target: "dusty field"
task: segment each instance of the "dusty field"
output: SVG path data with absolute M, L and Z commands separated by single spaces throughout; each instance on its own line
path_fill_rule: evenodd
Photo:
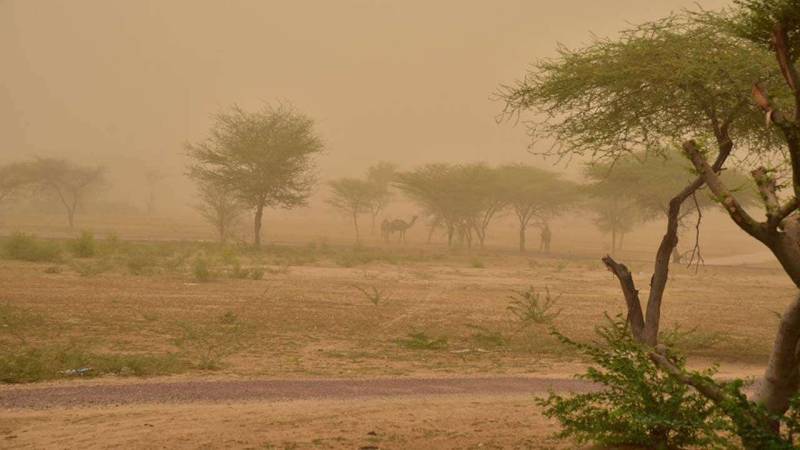
M 623 312 L 617 282 L 596 259 L 597 250 L 574 247 L 548 255 L 500 250 L 457 252 L 414 244 L 362 249 L 318 243 L 267 247 L 263 252 L 221 251 L 193 243 L 119 244 L 113 250 L 101 241 L 97 257 L 81 259 L 67 255 L 61 261 L 36 263 L 0 260 L 0 306 L 26 320 L 23 330 L 0 329 L 0 339 L 6 349 L 21 346 L 76 350 L 79 356 L 64 357 L 64 364 L 86 364 L 91 370 L 84 376 L 61 376 L 45 383 L 0 386 L 0 403 L 10 408 L 0 413 L 0 447 L 41 448 L 165 448 L 370 448 L 574 448 L 549 439 L 554 425 L 539 416 L 532 393 L 546 388 L 495 391 L 489 382 L 467 391 L 414 391 L 413 383 L 401 396 L 381 390 L 386 377 L 414 380 L 521 376 L 565 382 L 584 364 L 548 334 L 547 325 L 524 325 L 509 312 L 510 296 L 531 286 L 542 295 L 549 290 L 561 312 L 552 325 L 573 339 L 589 340 L 606 313 L 613 315 Z M 673 266 L 663 314 L 665 331 L 690 357 L 691 366 L 721 362 L 723 376 L 755 376 L 762 370 L 777 322 L 776 316 L 793 292 L 792 285 L 775 265 L 723 251 L 730 244 L 718 239 L 709 246 L 711 264 L 697 270 Z M 122 388 L 119 401 L 37 404 L 12 403 L 24 390 L 78 386 L 91 398 L 103 386 L 169 383 L 266 383 L 322 379 L 362 380 L 378 392 L 377 396 L 332 397 L 324 392 L 312 397 L 242 395 L 181 399 L 181 393 L 139 398 Z M 651 263 L 643 260 L 648 245 L 638 244 L 622 255 L 645 296 Z M 211 281 L 198 281 L 192 263 L 202 257 L 210 264 Z M 261 279 L 239 279 L 230 275 L 238 266 L 263 270 Z M 133 270 L 142 253 L 148 257 L 146 270 Z M 738 255 L 758 255 L 756 247 Z M 369 299 L 379 293 L 377 305 Z

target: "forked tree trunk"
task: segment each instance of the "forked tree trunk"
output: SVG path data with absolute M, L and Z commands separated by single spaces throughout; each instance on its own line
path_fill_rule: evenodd
M 519 234 L 519 251 L 522 253 L 526 252 L 526 226 L 523 224 L 520 225 Z
M 678 242 L 678 230 L 680 209 L 683 202 L 705 184 L 705 179 L 702 174 L 670 200 L 667 212 L 667 227 L 656 254 L 653 273 L 650 282 L 650 290 L 645 310 L 642 306 L 635 284 L 627 267 L 614 261 L 609 255 L 602 259 L 606 266 L 618 279 L 625 298 L 629 321 L 632 327 L 634 336 L 637 340 L 653 347 L 657 345 L 660 326 L 660 317 L 662 300 L 668 279 L 670 259 L 672 253 Z M 718 138 L 720 152 L 711 170 L 719 172 L 733 147 L 732 143 L 727 137 L 727 131 L 722 129 Z M 635 329 L 641 325 L 641 332 Z

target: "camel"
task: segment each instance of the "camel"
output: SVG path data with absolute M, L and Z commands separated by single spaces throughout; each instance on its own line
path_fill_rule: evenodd
M 398 241 L 406 242 L 406 231 L 413 226 L 417 219 L 417 216 L 413 216 L 410 222 L 407 222 L 401 219 L 396 219 L 391 221 L 384 219 L 381 225 L 381 230 L 384 240 L 388 242 L 392 234 L 396 232 L 399 233 Z

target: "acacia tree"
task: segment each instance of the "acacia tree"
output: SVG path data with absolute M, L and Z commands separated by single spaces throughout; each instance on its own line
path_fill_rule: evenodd
M 622 156 L 612 162 L 598 162 L 588 165 L 584 173 L 589 182 L 584 187 L 584 191 L 591 200 L 586 205 L 597 213 L 597 226 L 611 234 L 611 250 L 612 254 L 621 246 L 624 235 L 631 230 L 639 223 L 649 221 L 659 217 L 668 215 L 671 195 L 692 181 L 695 176 L 691 167 L 677 150 L 665 149 L 657 154 L 641 152 Z M 688 216 L 702 214 L 702 210 L 716 204 L 708 194 L 699 190 L 692 196 L 692 200 L 682 204 L 677 217 L 679 230 L 686 228 Z M 750 203 L 756 199 L 754 186 L 745 175 L 735 169 L 725 170 L 724 178 L 741 193 L 743 199 Z M 680 255 L 675 246 L 673 250 L 673 261 L 680 262 Z
M 229 236 L 232 228 L 245 212 L 246 208 L 232 191 L 225 186 L 207 179 L 197 179 L 198 189 L 198 194 L 200 201 L 196 208 L 206 221 L 213 225 L 217 232 L 220 243 L 225 243 Z
M 499 189 L 499 178 L 496 170 L 484 164 L 464 164 L 460 165 L 438 164 L 431 164 L 412 171 L 398 174 L 395 185 L 421 207 L 432 223 L 443 226 L 447 234 L 449 247 L 453 247 L 456 242 L 471 247 L 474 239 L 478 239 L 479 245 L 483 247 L 490 223 L 503 208 L 506 203 Z
M 695 16 L 701 20 L 689 24 L 687 36 L 705 36 L 696 48 L 713 48 L 713 52 L 683 51 L 680 60 L 665 67 L 664 78 L 668 79 L 688 68 L 694 72 L 694 83 L 670 86 L 669 104 L 680 104 L 681 96 L 686 93 L 706 107 L 697 110 L 698 124 L 673 133 L 672 139 L 683 141 L 682 148 L 700 175 L 670 201 L 668 231 L 657 254 L 661 258 L 665 244 L 671 244 L 677 210 L 691 192 L 706 184 L 739 227 L 771 250 L 795 285 L 800 286 L 800 242 L 796 234 L 798 201 L 800 194 L 800 83 L 797 64 L 800 53 L 800 0 L 735 0 L 736 8 L 727 14 L 702 13 Z M 737 423 L 743 443 L 749 448 L 766 448 L 765 443 L 776 444 L 780 441 L 778 420 L 787 410 L 800 385 L 800 294 L 793 301 L 782 316 L 770 360 L 755 400 L 769 414 L 765 417 L 756 410 L 737 409 L 732 417 Z M 780 149 L 786 160 L 789 180 L 788 193 L 783 192 L 777 175 L 782 167 L 758 167 L 750 173 L 758 187 L 767 218 L 763 222 L 755 219 L 719 175 L 727 156 L 735 147 L 746 151 L 745 158 L 753 159 L 766 150 Z M 651 301 L 645 323 L 634 284 L 625 266 L 606 257 L 606 263 L 619 278 L 625 294 L 631 330 L 638 339 L 653 346 L 656 342 L 650 322 Z M 741 399 L 726 389 L 695 376 L 688 376 L 676 367 L 668 357 L 657 349 L 649 355 L 657 364 L 728 411 L 733 406 L 742 404 Z M 641 114 L 638 122 L 659 129 L 660 123 L 649 120 L 647 97 L 643 97 L 641 106 L 630 105 Z M 718 153 L 713 163 L 709 162 L 714 152 L 702 139 L 701 123 L 712 131 Z M 651 289 L 663 292 L 664 283 L 656 283 L 656 275 L 664 275 L 658 259 Z M 627 139 L 637 127 L 629 129 L 617 128 L 613 134 L 619 139 Z M 649 90 L 670 83 L 645 84 L 644 78 L 634 81 Z M 676 118 L 686 111 L 668 106 L 668 114 Z M 670 61 L 652 53 L 646 63 Z M 590 97 L 608 98 L 613 91 L 595 92 Z M 573 103 L 574 110 L 564 112 L 573 117 L 582 109 Z M 729 105 L 740 105 L 726 113 L 726 102 L 739 98 Z M 604 116 L 602 111 L 583 110 L 588 115 Z M 786 441 L 768 448 L 788 448 Z M 627 76 L 637 75 L 637 70 L 628 70 Z M 716 83 L 703 83 L 704 76 L 708 82 L 716 77 Z M 648 48 L 645 41 L 638 48 Z
M 371 188 L 373 191 L 373 199 L 369 207 L 369 211 L 371 215 L 371 234 L 374 234 L 377 218 L 386 208 L 392 199 L 391 184 L 394 180 L 397 172 L 397 165 L 383 161 L 375 164 L 369 167 L 366 175 L 367 181 L 371 183 Z
M 311 190 L 316 180 L 313 157 L 323 150 L 323 144 L 315 129 L 313 120 L 288 105 L 267 106 L 258 111 L 248 112 L 236 106 L 217 114 L 208 139 L 198 144 L 187 144 L 188 154 L 193 161 L 189 168 L 190 175 L 195 178 L 209 181 L 229 189 L 241 202 L 254 211 L 254 246 L 260 246 L 263 212 L 265 208 L 281 207 L 289 209 L 305 205 Z
M 49 158 L 39 158 L 32 162 L 28 167 L 31 179 L 40 190 L 55 195 L 63 206 L 67 215 L 69 227 L 73 229 L 76 214 L 85 197 L 90 191 L 103 183 L 103 168 L 77 165 L 65 159 Z
M 769 65 L 769 55 L 753 46 L 744 46 L 734 37 L 721 35 L 717 26 L 698 22 L 687 16 L 672 16 L 659 21 L 645 24 L 624 32 L 615 40 L 597 39 L 585 48 L 574 50 L 560 47 L 556 58 L 537 62 L 525 78 L 515 84 L 501 87 L 499 96 L 506 101 L 506 114 L 534 113 L 532 133 L 535 137 L 549 139 L 558 143 L 547 152 L 561 156 L 586 155 L 597 161 L 611 161 L 636 151 L 663 152 L 667 144 L 690 138 L 704 139 L 710 136 L 716 150 L 712 167 L 720 170 L 733 150 L 735 141 L 742 146 L 760 152 L 775 147 L 774 135 L 763 128 L 763 114 L 753 108 L 748 96 L 752 80 L 775 80 L 775 72 Z M 696 177 L 675 192 L 666 204 L 666 231 L 657 250 L 647 303 L 644 310 L 628 268 L 607 255 L 603 261 L 619 280 L 625 299 L 631 331 L 637 339 L 651 345 L 657 344 L 662 301 L 668 278 L 670 256 L 677 245 L 681 207 L 705 182 L 702 177 Z
M 573 184 L 560 179 L 558 174 L 531 166 L 519 164 L 500 166 L 497 176 L 500 184 L 499 190 L 500 196 L 506 205 L 512 210 L 518 221 L 519 227 L 518 231 L 519 235 L 518 247 L 520 252 L 526 252 L 526 238 L 527 230 L 532 221 L 546 223 L 568 204 L 572 200 L 575 188 Z
M 331 197 L 327 199 L 327 203 L 349 215 L 352 219 L 356 237 L 356 242 L 360 243 L 360 234 L 358 222 L 358 216 L 362 214 L 374 211 L 375 204 L 378 200 L 378 195 L 375 184 L 369 181 L 351 178 L 342 178 L 330 182 L 331 193 Z
M 800 218 L 797 210 L 800 197 L 800 77 L 798 73 L 798 60 L 800 56 L 800 0 L 738 0 L 737 9 L 727 16 L 704 15 L 706 22 L 719 24 L 731 36 L 742 40 L 742 46 L 754 44 L 773 55 L 773 65 L 781 75 L 782 87 L 769 90 L 763 80 L 754 77 L 752 88 L 744 91 L 752 94 L 754 104 L 765 113 L 767 127 L 778 132 L 787 161 L 786 168 L 790 181 L 785 187 L 789 192 L 782 192 L 783 185 L 776 181 L 781 168 L 760 166 L 751 172 L 759 190 L 766 217 L 763 222 L 755 219 L 719 174 L 719 170 L 709 164 L 704 146 L 690 139 L 683 142 L 683 148 L 702 178 L 727 211 L 733 221 L 745 232 L 766 246 L 774 255 L 796 286 L 800 287 L 800 236 L 796 232 Z M 796 395 L 800 386 L 800 294 L 781 316 L 779 328 L 763 381 L 755 398 L 773 417 L 780 417 L 788 410 L 791 398 Z M 723 391 L 702 385 L 699 390 L 718 403 L 730 400 Z M 770 432 L 779 433 L 779 421 L 773 420 L 768 426 Z M 656 360 L 669 369 L 674 369 L 666 358 Z M 755 448 L 759 444 L 745 441 L 748 447 Z

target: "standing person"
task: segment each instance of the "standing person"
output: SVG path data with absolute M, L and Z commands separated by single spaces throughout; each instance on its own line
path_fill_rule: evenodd
M 550 246 L 552 235 L 551 231 L 548 224 L 544 223 L 542 226 L 540 237 L 540 251 L 543 251 L 549 254 L 550 250 Z

